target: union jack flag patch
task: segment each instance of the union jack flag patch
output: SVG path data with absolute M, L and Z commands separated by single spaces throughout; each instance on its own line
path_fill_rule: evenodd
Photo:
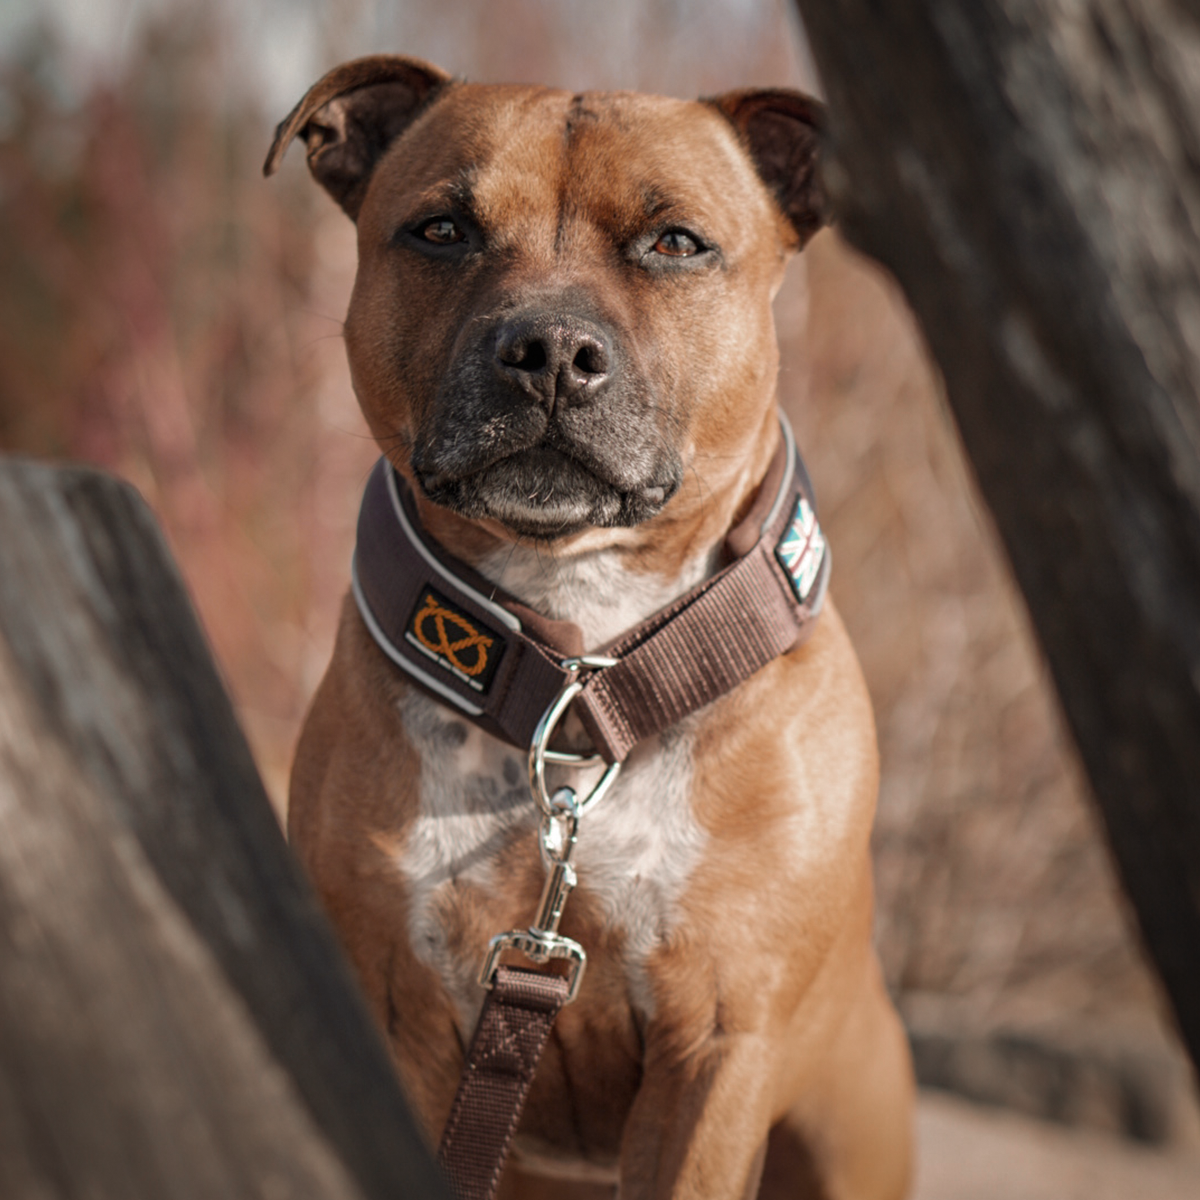
M 790 581 L 799 601 L 803 603 L 807 600 L 818 578 L 826 547 L 826 543 L 811 505 L 802 495 L 797 501 L 793 517 L 775 550 L 776 555 Z

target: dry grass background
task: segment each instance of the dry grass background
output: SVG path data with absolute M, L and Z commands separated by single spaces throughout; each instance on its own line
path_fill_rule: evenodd
M 351 393 L 339 334 L 354 265 L 353 227 L 305 178 L 299 156 L 267 184 L 258 172 L 275 114 L 217 102 L 228 38 L 212 21 L 151 23 L 119 75 L 63 101 L 63 49 L 45 35 L 4 66 L 0 95 L 0 451 L 95 462 L 134 481 L 159 515 L 181 564 L 274 799 L 282 807 L 292 746 L 306 703 L 326 663 L 351 551 L 357 494 L 375 456 Z M 835 554 L 834 593 L 859 648 L 877 710 L 884 772 L 877 836 L 880 945 L 889 981 L 911 1023 L 927 1075 L 978 1095 L 1150 1136 L 1189 1137 L 1186 1071 L 1161 1024 L 1155 990 L 1141 962 L 1022 610 L 977 502 L 920 341 L 895 287 L 826 232 L 792 271 L 777 306 L 784 354 L 780 388 L 813 471 Z M 615 6 L 625 40 L 596 45 L 557 8 L 530 0 L 464 5 L 452 26 L 425 0 L 409 6 L 427 24 L 424 44 L 396 44 L 475 77 L 632 86 L 689 94 L 756 82 L 805 83 L 780 1 Z M 327 22 L 328 65 L 359 48 Z M 737 9 L 736 37 L 723 31 Z
M 887 978 L 908 1022 L 924 1081 L 1063 1120 L 1196 1145 L 1199 1129 L 1186 1063 L 1164 1021 L 1155 982 L 1146 967 L 1045 668 L 989 519 L 982 509 L 920 334 L 893 282 L 827 232 L 806 253 L 807 290 L 793 278 L 776 304 L 785 354 L 781 391 L 809 457 L 835 557 L 832 589 L 860 654 L 875 705 L 883 771 L 875 840 L 879 946 Z

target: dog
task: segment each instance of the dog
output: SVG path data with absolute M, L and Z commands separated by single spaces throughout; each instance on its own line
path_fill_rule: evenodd
M 312 174 L 357 225 L 359 264 L 344 332 L 353 383 L 367 421 L 422 532 L 424 557 L 468 571 L 481 604 L 503 593 L 530 622 L 575 630 L 576 651 L 594 652 L 718 574 L 730 559 L 729 537 L 756 507 L 783 440 L 776 404 L 778 354 L 771 306 L 787 261 L 826 220 L 818 169 L 820 104 L 793 91 L 740 91 L 693 103 L 646 95 L 467 84 L 418 59 L 379 55 L 342 65 L 317 82 L 278 130 L 266 172 L 301 135 Z M 913 1083 L 906 1042 L 871 947 L 873 893 L 868 844 L 879 780 L 872 711 L 855 655 L 831 602 L 806 637 L 719 697 L 637 742 L 605 797 L 578 825 L 577 881 L 561 927 L 589 956 L 577 1001 L 562 1010 L 531 1090 L 503 1187 L 506 1195 L 575 1193 L 647 1197 L 901 1197 L 908 1187 Z M 405 635 L 427 666 L 403 671 L 383 648 L 360 596 L 347 598 L 332 661 L 301 731 L 290 788 L 289 837 L 344 942 L 423 1130 L 435 1144 L 449 1113 L 484 993 L 475 977 L 493 934 L 530 924 L 546 876 L 522 751 L 436 692 L 440 669 L 468 701 L 497 630 L 433 590 Z M 568 714 L 563 744 L 587 743 L 587 726 Z M 585 791 L 599 770 L 560 768 Z

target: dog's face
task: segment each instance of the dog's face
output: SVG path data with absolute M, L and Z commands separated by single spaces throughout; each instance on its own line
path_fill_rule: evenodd
M 624 93 L 572 94 L 538 88 L 460 85 L 414 60 L 379 58 L 346 65 L 317 85 L 277 135 L 271 166 L 295 132 L 306 132 L 313 172 L 358 222 L 359 268 L 345 331 L 354 385 L 373 433 L 398 468 L 435 504 L 520 536 L 547 538 L 641 525 L 661 513 L 691 475 L 696 493 L 713 491 L 769 417 L 777 360 L 770 306 L 786 258 L 821 222 L 815 175 L 816 105 L 792 93 L 740 93 L 702 104 Z

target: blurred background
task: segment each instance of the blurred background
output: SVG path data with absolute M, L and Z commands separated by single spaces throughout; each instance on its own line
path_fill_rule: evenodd
M 819 89 L 797 20 L 785 0 L 487 0 L 226 1 L 200 5 L 171 0 L 0 0 L 0 452 L 96 463 L 134 482 L 160 517 L 188 582 L 280 815 L 298 725 L 327 661 L 347 579 L 359 493 L 375 454 L 350 389 L 340 331 L 354 271 L 354 227 L 308 177 L 298 149 L 269 182 L 260 173 L 271 131 L 313 80 L 342 59 L 383 49 L 418 55 L 474 80 L 533 81 L 573 88 L 634 88 L 690 96 L 761 83 Z M 827 230 L 792 268 L 776 309 L 783 351 L 781 392 L 812 470 L 836 557 L 832 591 L 856 641 L 875 703 L 884 765 L 876 839 L 879 944 L 889 983 L 910 1027 L 922 1082 L 974 1100 L 1192 1156 L 1200 1154 L 1200 1130 L 1190 1078 L 1135 940 L 1023 611 L 978 501 L 924 348 L 895 286 Z

